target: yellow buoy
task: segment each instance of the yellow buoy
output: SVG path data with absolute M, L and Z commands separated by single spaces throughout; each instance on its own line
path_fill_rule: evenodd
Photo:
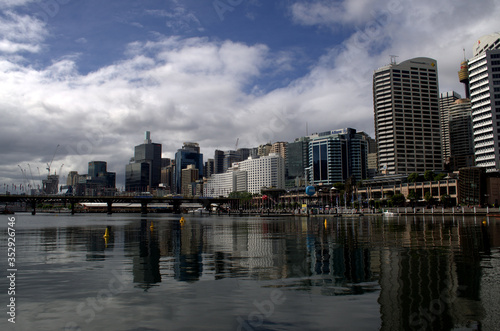
M 105 233 L 103 237 L 105 238 L 109 238 L 109 233 L 108 226 L 105 231 Z
M 327 221 L 325 218 L 324 222 L 324 226 L 326 229 L 327 225 Z

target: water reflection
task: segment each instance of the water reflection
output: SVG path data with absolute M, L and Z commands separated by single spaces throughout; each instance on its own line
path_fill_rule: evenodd
M 263 287 L 279 288 L 290 293 L 306 293 L 323 297 L 362 296 L 371 293 L 378 294 L 378 307 L 381 323 L 377 328 L 384 330 L 451 330 L 455 328 L 474 329 L 487 329 L 498 324 L 496 309 L 500 294 L 498 281 L 499 269 L 500 226 L 496 220 L 453 218 L 402 218 L 391 220 L 376 218 L 344 219 L 340 218 L 283 219 L 187 217 L 185 222 L 168 218 L 142 218 L 122 224 L 44 228 L 30 233 L 31 240 L 39 242 L 45 253 L 58 250 L 75 251 L 84 250 L 87 263 L 105 261 L 116 255 L 120 248 L 131 265 L 134 286 L 144 291 L 176 285 L 193 285 L 203 281 L 221 281 L 231 279 L 257 282 Z M 102 238 L 107 225 L 110 238 Z

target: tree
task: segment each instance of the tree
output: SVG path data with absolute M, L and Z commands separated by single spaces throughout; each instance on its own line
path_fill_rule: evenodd
M 407 177 L 408 182 L 413 183 L 417 182 L 417 181 L 419 177 L 418 173 L 411 173 L 408 177 L 408 179 Z
M 417 199 L 417 197 L 414 190 L 410 190 L 410 191 L 407 196 L 407 198 L 412 204 L 413 206 L 414 204 L 414 203 Z
M 390 199 L 391 202 L 393 206 L 403 206 L 406 201 L 406 199 L 403 194 L 397 193 L 398 194 L 394 194 Z
M 430 203 L 433 198 L 430 192 L 426 192 L 424 196 L 425 201 L 428 203 Z
M 427 181 L 433 181 L 435 176 L 434 172 L 431 170 L 426 170 L 424 174 L 424 179 Z
M 434 181 L 439 181 L 446 177 L 448 175 L 446 174 L 442 173 L 440 174 L 436 174 L 434 177 Z

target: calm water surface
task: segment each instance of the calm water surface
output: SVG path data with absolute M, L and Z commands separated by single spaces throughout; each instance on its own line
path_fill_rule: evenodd
M 262 218 L 202 216 L 184 215 L 185 221 L 180 223 L 178 215 L 82 215 L 16 214 L 16 325 L 7 322 L 8 284 L 7 279 L 7 216 L 3 215 L 0 268 L 2 277 L 0 296 L 4 308 L 0 329 L 33 330 L 499 330 L 500 323 L 500 220 L 481 218 L 403 217 L 391 219 L 373 217 L 351 218 Z M 104 238 L 107 227 L 110 237 Z

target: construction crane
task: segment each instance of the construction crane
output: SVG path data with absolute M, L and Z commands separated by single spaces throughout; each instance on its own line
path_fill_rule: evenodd
M 59 144 L 57 145 L 52 158 L 50 162 L 51 163 L 47 163 L 47 167 L 46 169 L 48 170 L 48 174 L 50 177 L 50 172 L 51 166 L 56 154 L 58 149 L 60 145 Z
M 23 183 L 24 191 L 27 191 L 27 186 L 30 185 L 30 182 L 27 176 L 27 171 L 26 169 L 22 169 L 20 165 L 17 166 L 21 169 Z

